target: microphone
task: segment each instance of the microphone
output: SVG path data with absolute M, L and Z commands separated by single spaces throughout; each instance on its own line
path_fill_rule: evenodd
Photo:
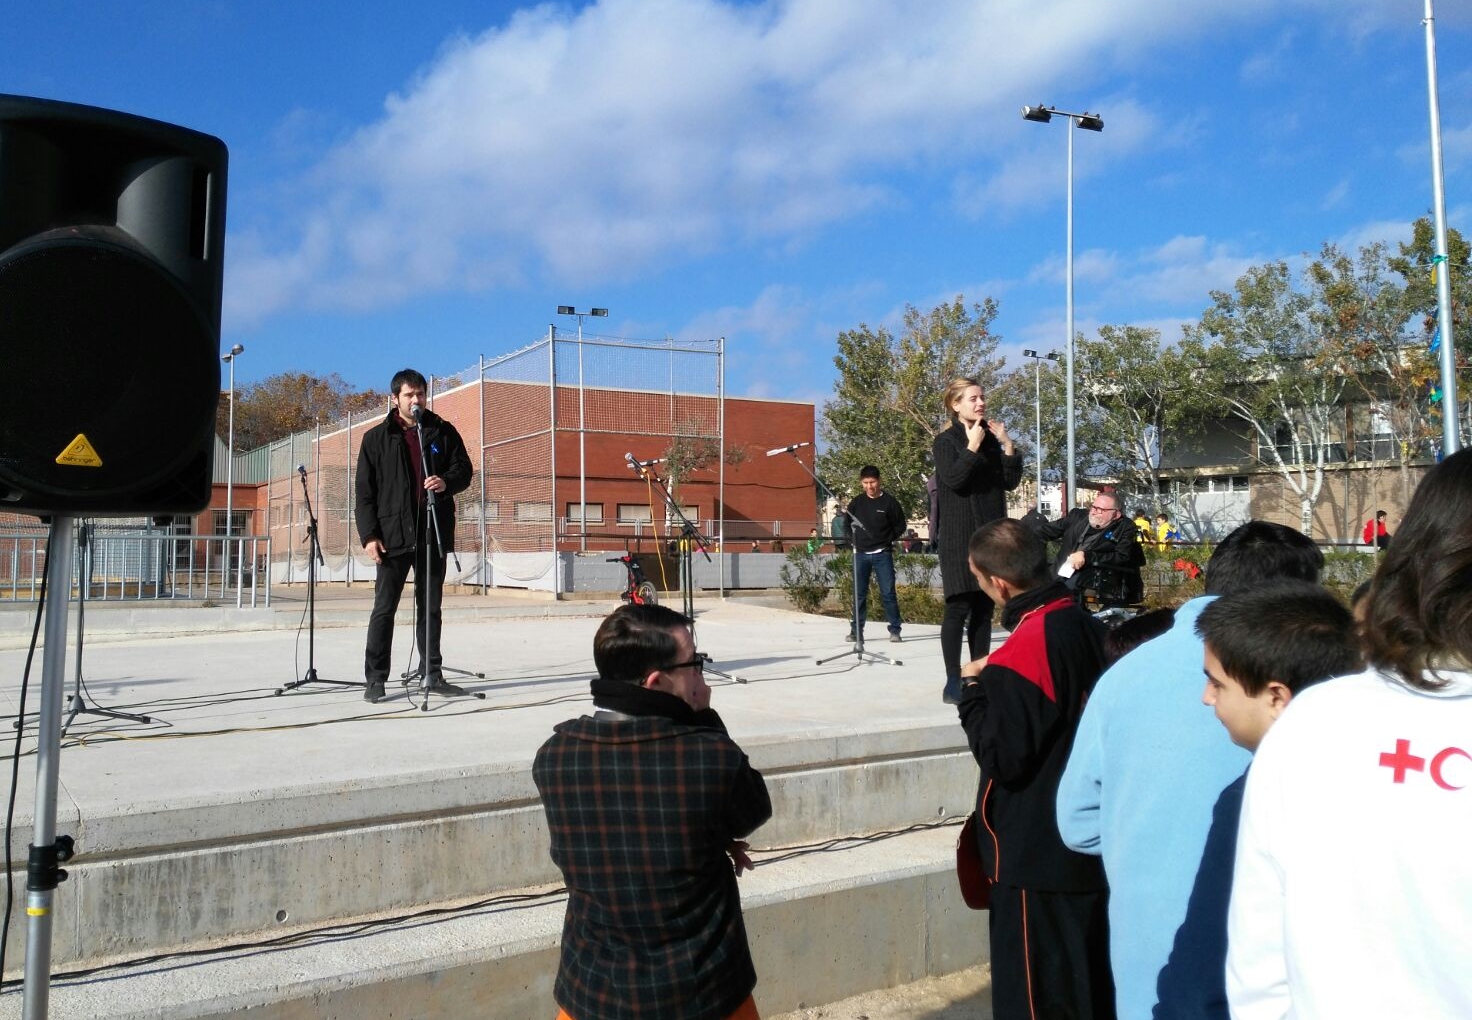
M 793 452 L 800 448 L 814 445 L 810 442 L 801 442 L 784 447 L 766 451 L 766 456 L 770 457 Z
M 422 409 L 419 405 L 411 405 L 411 417 L 414 422 L 418 423 L 421 417 Z
M 302 464 L 297 464 L 296 470 L 300 475 L 305 476 L 307 472 L 305 466 Z
M 638 474 L 642 474 L 642 466 L 638 460 L 633 456 L 631 452 L 626 452 L 625 459 L 628 466 Z
M 630 453 L 625 453 L 625 459 L 628 465 L 636 471 L 642 473 L 643 469 L 663 462 L 667 459 L 665 458 L 655 458 L 648 460 L 641 461 L 636 458 Z

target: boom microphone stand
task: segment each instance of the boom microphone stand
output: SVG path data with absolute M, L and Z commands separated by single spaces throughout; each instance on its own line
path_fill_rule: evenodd
M 437 513 L 437 491 L 426 488 L 426 510 L 423 539 L 420 544 L 423 549 L 423 564 L 415 563 L 416 608 L 422 606 L 420 625 L 422 629 L 419 668 L 400 675 L 404 687 L 415 682 L 422 699 L 419 709 L 427 712 L 435 654 L 438 650 L 431 625 L 433 615 L 430 604 L 435 582 L 432 571 L 437 560 L 440 564 L 442 586 L 443 580 L 445 551 Z M 410 408 L 426 478 L 435 474 L 431 454 L 435 450 L 425 445 L 422 411 L 417 403 Z M 485 674 L 442 665 L 438 669 L 443 683 L 443 674 L 447 671 L 458 676 L 484 679 Z M 484 700 L 485 693 L 460 691 L 457 696 L 467 695 Z M 451 551 L 458 572 L 461 568 L 458 558 Z M 418 598 L 417 593 L 422 591 L 423 599 Z
M 851 530 L 852 569 L 851 574 L 853 594 L 851 625 L 854 640 L 851 650 L 828 658 L 815 660 L 815 665 L 822 665 L 852 655 L 856 656 L 859 662 L 883 662 L 895 665 L 903 665 L 902 661 L 882 654 L 865 651 L 861 621 L 858 616 L 859 594 L 858 572 L 857 567 L 861 544 Z M 776 456 L 784 453 L 791 454 L 796 462 L 814 481 L 821 490 L 832 493 L 833 489 L 825 484 L 797 455 L 797 450 L 812 444 L 804 442 L 766 452 L 768 457 Z M 868 530 L 852 515 L 848 515 L 851 525 L 857 525 L 860 530 Z
M 325 564 L 318 536 L 318 522 L 313 510 L 307 483 L 307 474 L 305 466 L 299 464 L 296 469 L 301 483 L 308 521 L 307 538 L 309 545 L 308 572 L 308 592 L 307 596 L 309 649 L 308 668 L 302 678 L 288 683 L 274 692 L 278 696 L 290 690 L 295 690 L 309 683 L 321 683 L 341 686 L 364 687 L 366 683 L 322 678 L 317 673 L 314 662 L 315 630 L 315 591 L 317 580 L 317 566 Z
M 852 566 L 851 575 L 852 580 L 853 602 L 851 621 L 853 640 L 852 648 L 848 651 L 828 658 L 815 660 L 815 664 L 820 665 L 852 655 L 856 656 L 859 662 L 883 662 L 895 665 L 902 665 L 902 661 L 882 654 L 866 651 L 864 647 L 863 622 L 859 617 L 859 584 L 857 564 L 861 552 L 857 534 L 851 531 Z M 859 519 L 851 514 L 847 514 L 851 525 L 856 527 L 862 532 L 869 534 L 868 530 Z
M 696 547 L 710 563 L 709 541 L 687 517 L 674 499 L 665 482 L 650 468 L 656 461 L 639 461 L 630 453 L 625 453 L 626 462 L 639 477 L 650 481 L 659 489 L 666 507 L 666 520 L 677 519 L 680 523 L 680 539 L 678 543 L 683 613 L 691 621 L 692 641 L 695 634 L 695 620 L 693 586 L 693 551 Z M 747 679 L 713 668 L 708 658 L 703 672 L 743 684 L 747 683 Z

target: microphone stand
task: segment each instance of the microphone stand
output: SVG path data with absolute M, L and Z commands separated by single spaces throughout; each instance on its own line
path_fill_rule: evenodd
M 93 563 L 89 541 L 94 527 L 88 520 L 80 520 L 77 527 L 78 554 L 83 566 L 79 580 L 74 691 L 68 704 L 68 713 L 61 726 L 63 736 L 79 713 L 148 724 L 152 721 L 148 716 L 117 711 L 86 703 L 82 681 L 82 658 L 85 623 L 85 605 L 89 598 Z
M 443 582 L 444 566 L 440 558 L 445 554 L 437 511 L 437 491 L 426 488 L 426 510 L 423 541 L 423 564 L 415 563 L 416 608 L 421 614 L 422 639 L 419 668 L 400 675 L 404 687 L 415 681 L 421 697 L 420 711 L 428 711 L 432 666 L 438 648 L 433 640 L 431 599 L 434 589 L 433 569 L 436 562 L 441 561 L 441 586 Z M 435 474 L 430 455 L 432 450 L 426 447 L 421 412 L 416 404 L 414 411 L 415 433 L 426 478 Z M 440 665 L 441 679 L 445 671 L 464 677 L 486 678 L 484 673 Z M 486 695 L 481 692 L 461 692 L 484 701 Z M 452 553 L 458 573 L 461 569 L 459 558 Z
M 815 665 L 823 665 L 854 654 L 859 662 L 883 662 L 894 665 L 903 665 L 902 661 L 879 653 L 865 651 L 862 627 L 858 614 L 859 598 L 859 589 L 857 563 L 861 551 L 857 536 L 850 532 L 852 559 L 851 579 L 853 594 L 851 625 L 854 639 L 850 650 L 831 657 L 815 660 Z M 798 456 L 795 447 L 784 451 L 791 454 L 800 467 L 812 478 L 817 486 L 823 490 L 832 493 L 832 488 L 826 485 Z M 850 514 L 849 521 L 863 531 L 868 531 L 857 518 Z
M 151 717 L 113 710 L 87 704 L 82 678 L 82 664 L 85 624 L 85 605 L 88 599 L 92 576 L 92 561 L 89 542 L 93 526 L 86 520 L 78 520 L 76 528 L 78 565 L 77 628 L 75 651 L 74 689 L 66 705 L 67 714 L 60 727 L 60 734 L 64 736 L 78 714 L 96 715 L 101 717 L 150 724 Z M 21 729 L 24 720 L 16 719 L 12 729 Z
M 317 566 L 325 564 L 318 536 L 318 523 L 312 507 L 305 467 L 298 465 L 298 471 L 308 520 L 307 537 L 309 544 L 308 573 L 308 592 L 307 597 L 309 649 L 307 670 L 302 678 L 288 683 L 273 693 L 278 696 L 288 691 L 297 689 L 310 683 L 316 683 L 363 688 L 367 683 L 322 678 L 317 673 L 314 660 L 315 648 L 315 591 L 317 580 Z
M 711 560 L 708 550 L 709 541 L 688 518 L 674 499 L 665 482 L 647 465 L 626 454 L 626 459 L 632 469 L 642 478 L 648 478 L 659 489 L 667 510 L 667 520 L 678 519 L 680 526 L 679 550 L 683 613 L 691 622 L 692 640 L 695 640 L 695 620 L 693 586 L 693 565 L 692 548 L 697 546 L 707 562 Z M 716 669 L 710 663 L 714 660 L 707 659 L 704 668 L 705 673 L 744 684 L 748 682 L 745 678 Z

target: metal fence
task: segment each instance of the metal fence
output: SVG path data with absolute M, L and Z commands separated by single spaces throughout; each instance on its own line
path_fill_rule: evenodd
M 144 522 L 111 521 L 102 525 L 84 518 L 77 523 L 78 538 L 69 595 L 93 601 L 212 601 L 244 607 L 270 606 L 270 592 L 265 571 L 270 559 L 270 539 L 264 536 L 218 536 L 176 532 Z M 49 530 L 39 523 L 33 527 L 9 527 L 0 532 L 0 600 L 37 601 L 46 567 Z
M 470 452 L 475 472 L 470 488 L 456 497 L 456 554 L 448 565 L 447 582 L 561 591 L 558 550 L 581 549 L 603 530 L 603 521 L 584 520 L 591 461 L 608 462 L 608 450 L 630 437 L 646 442 L 641 456 L 682 444 L 709 443 L 716 450 L 724 450 L 723 341 L 635 340 L 548 328 L 547 336 L 529 346 L 457 373 L 430 379 L 430 407 L 457 427 Z M 309 498 L 325 562 L 321 579 L 350 582 L 372 579 L 375 567 L 362 553 L 353 508 L 357 457 L 363 434 L 382 419 L 386 411 L 358 415 L 270 444 L 266 531 L 274 538 L 270 578 L 287 583 L 307 580 Z M 665 532 L 663 513 L 649 509 L 650 537 Z M 719 543 L 726 522 L 719 518 L 704 522 Z M 712 466 L 719 474 L 718 508 L 724 506 L 724 463 Z M 566 499 L 575 479 L 577 499 Z

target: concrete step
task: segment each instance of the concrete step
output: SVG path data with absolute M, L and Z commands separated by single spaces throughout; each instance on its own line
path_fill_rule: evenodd
M 317 925 L 431 904 L 463 901 L 561 880 L 550 859 L 544 818 L 527 762 L 511 768 L 471 767 L 340 783 L 326 789 L 276 790 L 251 801 L 196 802 L 154 812 L 92 817 L 74 829 L 80 854 L 67 866 L 71 877 L 58 891 L 52 955 L 59 968 L 276 934 L 289 926 Z M 923 727 L 882 733 L 769 741 L 746 748 L 765 775 L 773 803 L 773 819 L 756 834 L 758 845 L 803 844 L 838 836 L 897 829 L 967 812 L 975 793 L 975 764 L 959 744 L 959 727 Z M 18 910 L 11 934 L 19 945 L 25 910 Z
M 385 1020 L 475 1017 L 479 1020 L 544 1020 L 556 1010 L 551 997 L 565 899 L 554 886 L 516 892 L 553 894 L 528 903 L 487 903 L 437 917 L 404 917 L 380 927 L 338 933 L 291 946 L 224 949 L 198 956 L 141 963 L 77 978 L 57 978 L 51 985 L 51 1016 L 122 1020 L 248 1017 L 252 1020 Z M 741 878 L 745 917 L 758 972 L 757 1007 L 767 1015 L 972 967 L 988 958 L 985 917 L 962 906 L 953 873 L 956 825 L 951 824 L 871 841 L 856 841 L 764 863 L 778 854 L 756 854 L 757 868 Z M 18 988 L 0 995 L 0 1020 L 21 1016 Z

